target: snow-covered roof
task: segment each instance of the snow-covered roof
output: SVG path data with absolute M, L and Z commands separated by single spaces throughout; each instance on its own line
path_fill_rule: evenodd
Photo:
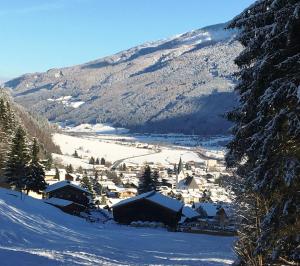
M 182 210 L 183 217 L 184 215 L 187 218 L 191 218 L 189 219 L 193 218 L 201 216 L 200 215 L 199 213 L 192 209 L 192 208 L 188 206 L 184 206 Z
M 45 171 L 45 176 L 55 176 L 56 174 L 56 173 L 55 169 L 52 169 L 48 171 Z
M 119 198 L 108 198 L 107 203 L 108 206 L 110 207 L 115 205 L 121 201 L 123 200 Z
M 166 196 L 161 194 L 162 193 L 156 193 L 152 195 L 151 194 L 148 198 L 147 196 L 147 200 L 149 200 L 153 202 L 163 206 L 169 209 L 171 209 L 177 212 L 178 211 L 183 207 L 183 203 L 177 200 Z
M 201 208 L 206 212 L 207 216 L 212 216 L 210 217 L 216 216 L 216 214 L 218 210 L 218 206 L 216 204 L 212 203 L 207 203 L 201 202 L 203 203 L 195 203 L 195 209 Z
M 132 202 L 137 201 L 137 200 L 145 198 L 154 193 L 154 191 L 149 191 L 151 192 L 147 192 L 134 197 L 133 197 L 123 200 L 112 206 L 113 208 L 116 207 Z
M 69 205 L 73 203 L 73 202 L 68 200 L 52 197 L 43 201 L 46 203 L 58 206 L 60 206 L 64 207 Z
M 165 196 L 160 193 L 154 191 L 150 191 L 139 195 L 138 196 L 126 199 L 112 206 L 114 208 L 123 205 L 142 199 L 146 199 L 152 202 L 160 205 L 177 212 L 178 211 L 183 207 L 183 203 L 175 199 Z
M 66 186 L 70 186 L 75 188 L 79 190 L 81 190 L 86 193 L 91 194 L 89 191 L 75 184 L 70 181 L 61 181 L 59 182 L 58 182 L 48 186 L 45 190 L 46 193 L 48 193 L 52 191 L 54 191 L 61 188 Z

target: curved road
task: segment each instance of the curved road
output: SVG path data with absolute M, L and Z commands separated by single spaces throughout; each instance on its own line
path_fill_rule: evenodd
M 136 158 L 146 156 L 160 153 L 161 151 L 159 148 L 157 151 L 156 149 L 153 153 L 149 153 L 141 155 L 133 156 L 125 158 L 120 159 L 114 162 L 111 167 L 110 169 L 112 170 L 116 170 L 117 167 L 124 161 L 128 159 Z

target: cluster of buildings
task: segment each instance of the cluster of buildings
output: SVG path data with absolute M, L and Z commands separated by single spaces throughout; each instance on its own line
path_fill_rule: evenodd
M 208 159 L 200 163 L 192 161 L 184 162 L 180 159 L 179 163 L 175 165 L 165 165 L 149 163 L 152 171 L 158 173 L 159 183 L 157 190 L 138 195 L 139 181 L 144 169 L 144 165 L 138 165 L 127 163 L 113 169 L 104 165 L 95 165 L 93 169 L 83 169 L 92 181 L 97 170 L 97 182 L 101 188 L 100 193 L 96 194 L 81 187 L 82 173 L 68 173 L 63 169 L 55 169 L 46 172 L 45 180 L 49 185 L 45 191 L 43 196 L 46 203 L 51 204 L 67 212 L 77 215 L 90 209 L 92 201 L 97 208 L 110 210 L 114 220 L 120 223 L 135 225 L 145 222 L 160 222 L 171 228 L 176 228 L 185 231 L 210 230 L 215 229 L 234 228 L 234 216 L 231 204 L 232 193 L 219 185 L 218 181 L 221 176 L 231 174 L 226 169 L 222 160 Z

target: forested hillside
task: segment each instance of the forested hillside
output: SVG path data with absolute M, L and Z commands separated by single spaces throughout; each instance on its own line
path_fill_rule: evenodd
M 57 69 L 51 69 L 43 73 L 27 74 L 7 82 L 5 86 L 9 87 L 15 100 L 27 108 L 46 117 L 51 121 L 77 125 L 84 123 L 110 123 L 117 127 L 124 127 L 136 132 L 142 132 L 213 134 L 226 134 L 231 124 L 222 117 L 224 113 L 234 107 L 237 101 L 233 89 L 235 82 L 234 73 L 237 69 L 233 61 L 243 47 L 235 40 L 236 30 L 224 30 L 225 24 L 219 24 L 188 32 L 168 39 L 143 44 L 110 56 L 80 65 Z
M 1 138 L 0 147 L 0 173 L 3 172 L 3 168 L 14 137 L 18 128 L 24 129 L 25 137 L 27 142 L 31 143 L 34 138 L 36 138 L 39 144 L 40 148 L 39 157 L 45 159 L 49 159 L 51 156 L 51 152 L 61 153 L 59 147 L 55 145 L 52 141 L 51 137 L 51 133 L 55 130 L 46 120 L 40 118 L 36 118 L 27 112 L 24 108 L 13 102 L 10 96 L 2 88 L 0 91 L 0 140 Z

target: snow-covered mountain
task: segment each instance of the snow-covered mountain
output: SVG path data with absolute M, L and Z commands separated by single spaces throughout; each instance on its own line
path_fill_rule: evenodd
M 235 31 L 224 31 L 225 24 L 218 24 L 178 35 L 168 39 L 147 43 L 116 54 L 77 66 L 57 69 L 51 69 L 44 73 L 27 74 L 15 79 L 6 82 L 5 86 L 10 88 L 16 101 L 56 122 L 65 122 L 69 124 L 94 123 L 109 123 L 115 126 L 128 128 L 134 131 L 215 134 L 226 133 L 230 124 L 220 116 L 232 108 L 236 102 L 233 92 L 234 81 L 233 74 L 236 70 L 233 60 L 242 49 L 241 45 L 235 40 Z

